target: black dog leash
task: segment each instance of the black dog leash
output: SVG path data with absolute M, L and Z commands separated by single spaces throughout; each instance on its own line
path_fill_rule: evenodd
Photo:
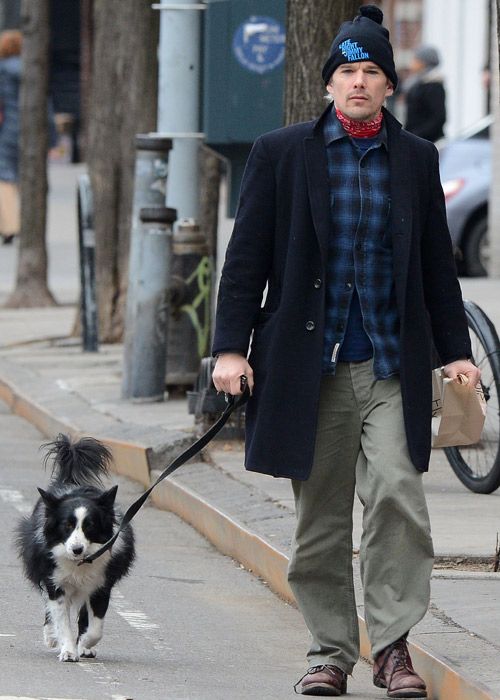
M 153 484 L 134 502 L 133 502 L 124 515 L 115 534 L 98 550 L 94 553 L 84 558 L 79 564 L 91 563 L 111 548 L 121 532 L 136 514 L 145 502 L 150 494 L 157 485 L 205 447 L 223 427 L 233 412 L 246 403 L 250 395 L 246 381 L 246 377 L 242 376 L 241 381 L 243 392 L 239 397 L 230 395 L 226 395 L 227 405 L 224 411 L 220 417 L 211 427 L 208 431 L 201 436 L 198 440 L 182 453 L 164 470 Z

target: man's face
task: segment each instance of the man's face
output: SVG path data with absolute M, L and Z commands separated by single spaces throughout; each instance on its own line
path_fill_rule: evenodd
M 370 61 L 357 62 L 342 64 L 334 71 L 327 86 L 327 91 L 332 95 L 336 108 L 348 117 L 358 121 L 369 121 L 377 116 L 383 104 L 386 97 L 393 94 L 393 86 L 381 68 L 376 64 Z
M 426 64 L 422 61 L 416 57 L 413 57 L 410 63 L 409 68 L 409 72 L 413 74 L 416 73 L 420 72 L 426 68 Z

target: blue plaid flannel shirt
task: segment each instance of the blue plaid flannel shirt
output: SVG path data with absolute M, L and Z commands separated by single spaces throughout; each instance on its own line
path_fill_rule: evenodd
M 324 137 L 327 151 L 332 227 L 328 250 L 323 373 L 334 374 L 344 340 L 352 301 L 357 290 L 361 312 L 360 319 L 373 347 L 374 374 L 377 379 L 384 379 L 399 372 L 399 319 L 394 290 L 392 242 L 388 224 L 390 211 L 389 172 L 386 131 L 383 126 L 378 137 L 368 149 L 362 149 L 345 132 L 332 108 L 324 124 Z

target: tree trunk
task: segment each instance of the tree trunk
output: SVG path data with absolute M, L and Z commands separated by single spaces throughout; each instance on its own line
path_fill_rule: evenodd
M 287 0 L 287 28 L 285 86 L 285 124 L 309 120 L 320 115 L 326 104 L 322 98 L 325 92 L 321 76 L 321 70 L 329 54 L 330 47 L 340 25 L 344 21 L 354 19 L 362 2 L 358 0 Z
M 223 164 L 220 158 L 210 149 L 203 145 L 200 149 L 199 161 L 200 173 L 200 222 L 203 234 L 205 235 L 210 255 L 214 257 L 216 250 L 216 243 L 218 223 L 219 194 Z
M 93 0 L 80 0 L 81 20 L 80 43 L 81 48 L 80 55 L 80 132 L 79 136 L 80 140 L 79 146 L 81 161 L 87 161 L 87 129 L 90 98 L 89 94 L 91 81 L 92 63 L 93 31 Z
M 136 133 L 154 131 L 156 127 L 157 107 L 157 50 L 159 26 L 159 12 L 152 9 L 150 0 L 94 0 L 94 39 L 88 122 L 88 161 L 94 200 L 94 225 L 96 237 L 96 273 L 99 316 L 99 337 L 104 342 L 116 342 L 122 338 L 128 274 L 128 262 L 135 153 L 134 138 Z
M 18 264 L 16 286 L 6 303 L 7 307 L 35 307 L 52 305 L 56 303 L 47 285 L 48 268 L 46 246 L 47 178 L 48 127 L 47 110 L 49 37 L 49 0 L 22 0 L 21 11 L 21 26 L 23 34 L 23 62 L 20 92 L 20 189 L 21 217 Z

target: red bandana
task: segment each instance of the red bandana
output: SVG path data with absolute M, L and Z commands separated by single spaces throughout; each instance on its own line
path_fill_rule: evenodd
M 351 136 L 357 138 L 367 138 L 376 136 L 381 131 L 383 116 L 381 111 L 376 118 L 370 121 L 357 121 L 350 118 L 345 115 L 336 108 L 336 115 L 345 131 Z

